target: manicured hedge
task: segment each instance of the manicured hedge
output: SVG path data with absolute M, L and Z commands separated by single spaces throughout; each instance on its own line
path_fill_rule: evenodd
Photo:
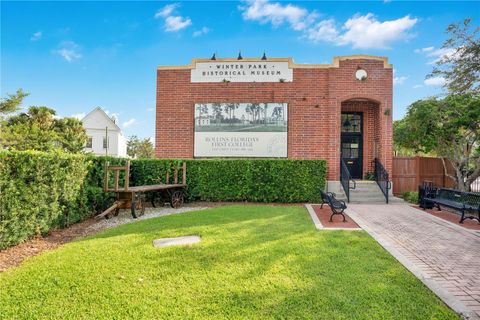
M 84 156 L 59 153 L 48 153 L 28 151 L 16 152 L 0 151 L 0 249 L 19 243 L 36 234 L 43 234 L 55 227 L 62 227 L 75 222 L 83 220 L 90 214 L 87 196 L 84 187 L 85 178 L 88 172 L 89 163 Z
M 24 152 L 0 151 L 0 249 L 17 244 L 32 236 L 49 232 L 52 228 L 61 227 L 83 220 L 106 208 L 113 195 L 103 193 L 104 164 L 106 160 L 113 164 L 123 164 L 128 160 L 120 158 L 74 155 L 62 153 Z M 217 159 L 213 160 L 187 160 L 187 200 L 226 201 L 276 202 L 314 202 L 319 200 L 318 190 L 325 187 L 326 179 L 326 162 L 322 160 L 290 160 L 284 159 L 244 160 Z M 164 183 L 167 170 L 173 172 L 172 168 L 184 160 L 164 159 L 131 160 L 131 170 L 130 185 L 139 185 Z M 173 174 L 169 174 L 172 182 Z
M 313 202 L 319 200 L 319 188 L 324 188 L 326 181 L 326 162 L 322 160 L 290 160 L 284 159 L 246 160 L 214 159 L 216 160 L 187 160 L 187 174 L 188 192 L 187 196 L 189 200 L 228 201 L 277 202 Z M 131 182 L 137 185 L 159 183 L 158 178 L 163 182 L 167 169 L 182 161 L 179 160 L 155 159 L 133 160 Z

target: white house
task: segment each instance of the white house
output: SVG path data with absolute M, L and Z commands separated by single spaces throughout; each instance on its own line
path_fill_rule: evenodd
M 88 138 L 85 148 L 86 152 L 91 152 L 97 155 L 105 155 L 123 157 L 127 157 L 127 149 L 126 140 L 120 128 L 117 124 L 117 120 L 115 116 L 109 117 L 99 106 L 89 113 L 81 120 L 86 131 Z M 108 134 L 108 140 L 106 139 Z
M 196 117 L 195 120 L 195 125 L 200 126 L 206 126 L 210 125 L 210 118 L 206 116 L 204 117 Z

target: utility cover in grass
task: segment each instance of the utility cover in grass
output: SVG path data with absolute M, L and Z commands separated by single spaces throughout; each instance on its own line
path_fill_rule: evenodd
M 153 246 L 156 247 L 164 247 L 178 245 L 183 245 L 199 243 L 202 239 L 198 236 L 180 236 L 182 237 L 167 238 L 163 238 L 157 239 L 153 241 Z

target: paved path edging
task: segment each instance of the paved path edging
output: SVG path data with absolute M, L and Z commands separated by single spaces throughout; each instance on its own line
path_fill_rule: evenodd
M 332 228 L 323 226 L 316 214 L 312 206 L 316 204 L 306 204 L 304 205 L 308 212 L 317 230 L 339 230 L 358 231 L 362 231 L 362 229 L 360 228 L 342 228 L 336 227 Z M 356 220 L 351 217 L 353 220 Z
M 388 241 L 379 236 L 375 231 L 371 229 L 365 221 L 353 210 L 350 207 L 347 211 L 349 216 L 356 221 L 359 226 L 368 233 L 386 250 L 420 280 L 442 300 L 446 304 L 453 310 L 462 316 L 467 319 L 479 319 L 475 314 L 475 313 L 468 308 L 452 294 L 439 285 L 406 257 L 401 253 Z M 466 230 L 453 224 L 452 225 L 461 229 Z M 433 217 L 426 212 L 423 214 Z M 434 217 L 434 218 L 439 219 L 441 218 Z

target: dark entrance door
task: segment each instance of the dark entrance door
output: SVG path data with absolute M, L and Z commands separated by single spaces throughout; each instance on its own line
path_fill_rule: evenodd
M 363 173 L 363 113 L 342 113 L 341 116 L 341 157 L 345 162 L 353 179 L 362 179 Z

